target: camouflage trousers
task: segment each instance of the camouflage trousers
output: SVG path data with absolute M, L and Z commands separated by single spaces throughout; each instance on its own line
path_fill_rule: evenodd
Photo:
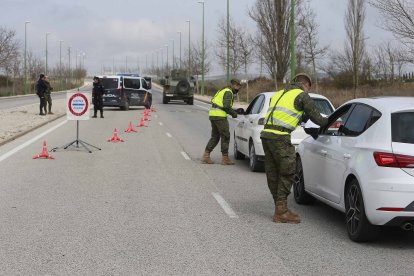
M 230 137 L 229 124 L 227 118 L 223 118 L 225 119 L 215 120 L 210 120 L 212 129 L 211 133 L 211 137 L 205 149 L 206 151 L 211 152 L 217 145 L 220 140 L 221 140 L 221 152 L 224 154 L 228 154 L 229 148 Z
M 47 106 L 50 113 L 51 112 L 52 102 L 51 94 L 49 93 L 45 93 L 45 95 L 46 103 L 44 109 L 45 107 L 45 113 L 47 113 L 46 108 L 47 110 Z
M 265 168 L 268 186 L 275 202 L 279 200 L 283 200 L 287 198 L 290 193 L 293 183 L 296 163 L 295 148 L 291 143 L 291 139 L 290 135 L 277 135 L 275 139 L 271 139 L 261 138 L 265 155 Z

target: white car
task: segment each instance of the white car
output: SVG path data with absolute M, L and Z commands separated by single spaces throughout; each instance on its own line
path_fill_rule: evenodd
M 379 97 L 375 98 L 354 99 L 344 104 L 329 116 L 329 124 L 322 129 L 313 128 L 312 136 L 303 140 L 297 148 L 296 171 L 293 193 L 297 203 L 302 204 L 312 203 L 315 198 L 345 213 L 345 224 L 350 239 L 354 241 L 365 241 L 377 238 L 380 230 L 380 225 L 391 226 L 399 226 L 406 230 L 412 230 L 414 222 L 414 97 Z
M 250 169 L 253 171 L 263 171 L 264 152 L 260 136 L 260 132 L 263 130 L 265 122 L 265 116 L 270 104 L 271 97 L 277 92 L 264 92 L 257 95 L 252 101 L 244 112 L 244 114 L 238 116 L 234 132 L 234 155 L 237 160 L 241 160 L 248 156 L 250 160 Z M 319 94 L 309 93 L 310 97 L 312 98 L 322 114 L 330 115 L 335 109 L 331 102 L 325 97 Z M 305 138 L 309 136 L 309 135 L 305 133 L 302 127 L 299 127 L 291 133 L 291 143 L 296 146 Z

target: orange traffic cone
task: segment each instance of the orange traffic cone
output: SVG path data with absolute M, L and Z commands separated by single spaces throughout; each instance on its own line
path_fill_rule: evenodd
M 46 141 L 44 141 L 43 144 L 42 151 L 41 153 L 37 155 L 32 157 L 32 159 L 44 158 L 49 159 L 54 159 L 54 157 L 50 155 L 49 155 L 46 145 Z
M 134 129 L 130 120 L 129 125 L 129 126 L 127 130 L 124 131 L 128 133 L 134 132 L 136 132 L 138 131 Z
M 140 121 L 140 125 L 139 123 L 138 127 L 148 127 L 148 125 L 145 125 L 144 121 L 144 117 L 141 117 Z
M 124 142 L 124 140 L 122 140 L 122 139 L 118 137 L 118 133 L 116 128 L 114 129 L 114 133 L 113 137 L 108 140 L 108 142 L 116 142 L 114 143 L 119 142 Z
M 148 114 L 144 114 L 143 118 L 145 122 L 146 121 L 151 121 L 148 116 Z

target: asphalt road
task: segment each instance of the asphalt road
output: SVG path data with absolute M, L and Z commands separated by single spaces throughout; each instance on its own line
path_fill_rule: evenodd
M 7 275 L 264 275 L 412 275 L 414 270 L 414 234 L 397 229 L 386 229 L 378 241 L 366 244 L 356 244 L 347 238 L 344 223 L 344 215 L 320 203 L 310 206 L 298 206 L 291 199 L 290 206 L 300 214 L 303 222 L 298 225 L 276 224 L 271 221 L 274 209 L 264 173 L 253 173 L 249 171 L 247 160 L 237 161 L 235 166 L 209 165 L 201 164 L 200 159 L 210 134 L 210 124 L 207 118 L 208 105 L 198 101 L 192 106 L 179 102 L 162 105 L 161 95 L 153 88 L 155 109 L 145 127 L 135 127 L 142 116 L 142 108 L 133 108 L 129 111 L 122 111 L 117 108 L 104 110 L 104 119 L 98 118 L 79 122 L 79 139 L 99 148 L 89 153 L 81 147 L 61 148 L 76 138 L 76 123 L 62 118 L 0 147 L 0 275 Z M 41 152 L 43 140 L 47 142 L 48 149 L 58 147 L 57 152 L 50 152 L 55 160 L 35 159 L 31 157 Z M 124 142 L 112 143 L 106 141 L 113 136 L 115 127 Z M 125 134 L 130 120 L 138 132 Z M 212 154 L 213 161 L 221 161 L 218 147 Z

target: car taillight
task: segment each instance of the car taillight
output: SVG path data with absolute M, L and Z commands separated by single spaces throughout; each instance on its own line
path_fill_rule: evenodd
M 414 157 L 412 156 L 402 155 L 390 153 L 380 152 L 374 152 L 374 158 L 378 166 L 390 167 L 405 168 L 414 168 Z

